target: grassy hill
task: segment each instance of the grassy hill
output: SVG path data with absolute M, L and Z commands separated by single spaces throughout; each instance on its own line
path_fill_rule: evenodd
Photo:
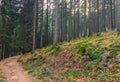
M 69 41 L 71 42 L 65 42 L 59 43 L 56 45 L 50 45 L 41 49 L 39 49 L 35 50 L 35 54 L 30 53 L 32 52 L 26 54 L 20 58 L 19 62 L 23 63 L 24 69 L 34 78 L 32 79 L 36 81 L 34 82 L 120 82 L 120 33 L 117 33 L 109 32 L 107 33 L 103 33 L 95 34 L 90 37 L 85 37 L 80 39 Z

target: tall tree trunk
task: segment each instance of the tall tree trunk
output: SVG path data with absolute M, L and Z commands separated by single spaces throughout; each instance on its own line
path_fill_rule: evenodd
M 78 21 L 77 24 L 77 38 L 81 36 L 79 35 L 80 33 L 80 8 L 79 10 L 80 6 L 80 0 L 77 0 L 77 9 L 78 7 L 77 12 Z
M 41 0 L 41 6 L 42 4 L 41 8 L 42 7 L 41 11 L 41 15 L 40 18 L 41 16 L 40 20 L 41 18 L 40 23 L 41 23 L 40 26 L 41 24 L 41 28 L 40 33 L 41 31 L 40 40 L 40 48 L 43 47 L 43 24 L 44 26 L 43 21 L 43 16 L 44 12 L 43 14 L 44 9 L 43 8 L 44 4 L 44 0 Z
M 86 14 L 87 10 L 86 12 L 87 8 L 87 0 L 84 0 L 84 35 L 82 36 L 86 36 L 87 34 L 87 22 L 86 17 L 87 19 L 87 12 Z
M 102 31 L 106 31 L 106 17 L 105 12 L 106 14 L 105 7 L 106 1 L 104 0 L 102 6 L 102 20 L 103 18 L 102 25 Z
M 5 47 L 6 49 L 5 44 L 3 44 L 3 50 L 2 54 L 3 54 L 2 58 L 5 59 Z
M 37 22 L 38 18 L 38 0 L 35 0 L 34 5 L 34 21 L 33 34 L 33 46 L 32 50 L 34 51 L 36 47 L 36 34 L 37 24 L 38 20 Z
M 47 0 L 47 4 L 46 15 L 46 19 L 45 32 L 45 46 L 48 45 L 48 38 L 49 36 L 48 37 L 49 32 L 49 28 L 48 30 L 49 25 L 49 21 L 48 14 L 49 16 L 48 11 L 48 0 Z
M 73 7 L 72 6 L 73 0 L 70 0 L 70 20 L 69 21 L 70 25 L 69 29 L 70 27 L 70 34 L 69 32 L 70 39 L 69 40 L 73 39 L 72 35 L 73 29 L 72 31 L 73 26 L 72 17 L 72 11 Z
M 55 0 L 55 22 L 54 31 L 54 35 L 53 44 L 56 44 L 58 41 L 58 8 L 59 0 Z
M 110 11 L 111 15 L 110 13 L 111 17 L 111 29 L 113 29 L 113 2 L 114 1 L 110 0 L 110 9 L 111 13 Z
M 99 30 L 100 32 L 99 23 L 99 0 L 97 0 L 97 26 L 96 24 L 97 28 L 98 29 L 96 29 L 98 34 Z

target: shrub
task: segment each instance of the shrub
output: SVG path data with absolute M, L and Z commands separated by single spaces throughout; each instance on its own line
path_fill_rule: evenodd
M 82 55 L 83 55 L 87 54 L 87 50 L 89 50 L 89 48 L 88 43 L 84 42 L 85 43 L 80 43 L 80 45 L 78 47 L 77 54 Z

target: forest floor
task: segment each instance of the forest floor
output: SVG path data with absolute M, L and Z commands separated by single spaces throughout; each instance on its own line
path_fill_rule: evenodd
M 5 80 L 5 82 L 26 82 L 31 82 L 29 76 L 24 72 L 23 68 L 20 63 L 17 62 L 17 60 L 18 60 L 20 56 L 13 56 L 15 57 L 11 57 L 4 60 L 0 62 L 0 71 L 3 76 L 4 76 Z M 4 82 L 4 81 L 1 80 L 0 82 Z
M 120 33 L 116 32 L 104 32 L 106 33 L 101 33 L 95 34 L 89 37 L 85 37 L 80 39 L 73 40 L 69 42 L 65 42 L 59 43 L 55 45 L 50 45 L 41 49 L 39 49 L 35 50 L 34 54 L 31 52 L 24 54 L 26 55 L 20 56 L 16 56 L 8 58 L 0 62 L 0 79 L 3 78 L 4 80 L 4 76 L 7 82 L 30 82 L 32 79 L 32 82 L 120 82 Z M 27 75 L 28 73 L 30 76 L 30 77 Z M 5 81 L 1 81 L 1 79 L 0 82 L 4 82 Z
M 65 42 L 59 43 L 56 45 L 50 45 L 41 49 L 37 49 L 34 54 L 31 52 L 27 53 L 21 57 L 18 61 L 21 62 L 24 68 L 27 72 L 33 79 L 33 81 L 38 82 L 120 82 L 120 33 L 110 31 L 112 32 L 108 32 L 95 34 L 89 37 L 86 37 L 70 41 L 71 42 Z

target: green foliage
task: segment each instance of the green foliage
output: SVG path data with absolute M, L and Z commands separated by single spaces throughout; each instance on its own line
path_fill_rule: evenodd
M 87 70 L 92 71 L 95 67 L 95 65 L 91 65 L 87 67 Z
M 0 82 L 5 82 L 2 80 L 0 80 Z
M 67 82 L 74 82 L 72 80 L 68 80 Z
M 26 0 L 20 1 L 22 0 L 2 0 L 1 3 L 3 5 L 0 5 L 0 41 L 1 39 L 0 44 L 4 44 L 5 46 L 5 52 L 3 53 L 7 54 L 4 56 L 7 57 L 11 55 L 11 56 L 17 54 L 19 53 L 17 52 L 21 52 L 25 53 L 26 52 L 31 51 L 32 47 L 32 22 L 33 24 L 32 19 L 33 19 L 32 16 L 30 16 L 31 13 L 34 13 L 32 12 L 31 11 L 32 8 L 29 9 L 30 6 L 31 8 L 32 7 L 30 3 L 29 6 L 29 7 L 28 6 L 26 11 L 24 7 L 26 6 L 27 5 L 24 5 L 24 2 Z M 22 5 L 23 5 L 25 6 L 23 7 L 20 5 Z M 29 13 L 29 17 L 28 18 L 28 13 Z M 22 9 L 20 8 L 22 7 Z M 29 10 L 30 12 L 28 12 Z M 24 13 L 25 12 L 27 13 Z
M 90 58 L 89 59 L 91 59 L 91 60 L 96 60 L 96 59 L 99 59 L 100 60 L 103 58 L 101 56 L 104 53 L 104 50 L 103 49 L 99 49 L 97 47 L 92 47 L 87 42 L 81 42 L 80 45 L 78 46 L 78 48 L 77 48 L 78 50 L 77 50 L 77 54 L 80 56 L 81 55 L 83 56 L 83 55 L 85 55 Z M 88 56 L 87 56 L 88 55 Z
M 52 55 L 59 51 L 60 50 L 60 46 L 58 45 L 53 45 L 51 49 L 48 54 Z
M 84 42 L 82 43 L 80 43 L 79 47 L 78 45 L 78 49 L 77 54 L 83 55 L 87 54 L 87 50 L 89 49 L 88 43 Z
M 30 64 L 26 66 L 24 66 L 25 71 L 26 70 L 29 70 L 34 68 L 35 65 L 34 64 Z
M 101 55 L 104 53 L 104 50 L 91 49 L 90 53 L 87 54 L 89 54 L 89 58 L 92 60 L 100 59 L 101 61 L 102 57 Z
M 51 74 L 49 70 L 49 68 L 45 68 L 42 70 L 30 70 L 28 73 L 32 75 L 38 75 L 36 76 L 46 75 L 50 75 Z
M 58 45 L 52 45 L 45 47 L 40 50 L 39 49 L 35 51 L 40 53 L 43 54 L 47 54 L 48 53 L 50 55 L 55 53 L 60 50 L 60 46 Z
M 107 59 L 113 59 L 111 58 L 116 57 L 117 53 L 117 51 L 115 50 L 111 50 L 109 55 L 107 55 Z
M 49 68 L 45 68 L 42 72 L 43 75 L 50 75 L 50 73 Z
M 80 70 L 76 71 L 70 70 L 66 70 L 68 71 L 64 72 L 62 76 L 72 80 L 73 79 L 75 79 L 81 76 L 82 76 L 82 71 Z

